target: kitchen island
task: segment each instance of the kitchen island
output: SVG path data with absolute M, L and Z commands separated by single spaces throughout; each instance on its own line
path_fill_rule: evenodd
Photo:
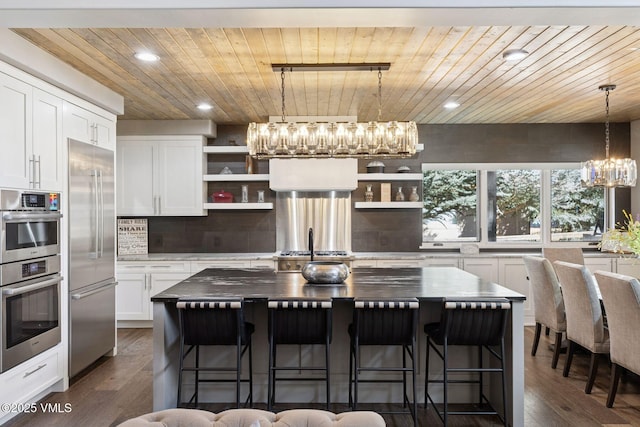
M 453 267 L 427 267 L 419 268 L 379 269 L 355 268 L 343 285 L 309 285 L 300 274 L 247 269 L 205 269 L 161 293 L 153 296 L 154 358 L 154 411 L 175 406 L 178 371 L 178 326 L 176 300 L 185 297 L 241 297 L 246 301 L 247 319 L 257 325 L 254 337 L 254 401 L 266 401 L 267 365 L 266 300 L 271 299 L 303 298 L 332 299 L 334 303 L 333 317 L 332 368 L 332 393 L 335 402 L 346 402 L 348 386 L 348 341 L 347 326 L 351 320 L 351 307 L 353 298 L 417 298 L 420 302 L 420 322 L 418 337 L 419 373 L 424 372 L 424 336 L 421 325 L 439 319 L 442 299 L 446 297 L 467 298 L 498 297 L 511 299 L 512 307 L 507 337 L 507 375 L 509 418 L 514 426 L 523 425 L 524 417 L 523 295 Z M 362 393 L 362 401 L 381 402 L 399 400 L 399 394 L 390 389 L 381 391 L 373 389 L 368 393 Z M 316 396 L 322 396 L 321 390 L 307 397 L 303 388 L 299 390 L 292 384 L 290 392 L 278 397 L 280 401 L 303 402 L 316 400 Z M 418 381 L 418 400 L 423 401 L 424 375 L 420 375 Z M 291 358 L 314 357 L 313 353 L 307 354 L 301 349 L 290 353 Z M 217 401 L 231 401 L 230 397 L 218 396 L 216 390 L 210 390 L 210 395 Z M 469 390 L 458 389 L 453 392 L 463 399 L 469 398 Z M 382 362 L 394 354 L 382 354 Z

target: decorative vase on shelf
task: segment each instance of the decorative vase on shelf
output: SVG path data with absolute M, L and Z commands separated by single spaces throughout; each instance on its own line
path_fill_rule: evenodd
M 368 202 L 372 202 L 373 200 L 373 194 L 372 185 L 368 184 L 367 186 L 366 184 L 365 197 L 365 201 Z
M 404 193 L 402 191 L 402 187 L 398 187 L 398 190 L 395 197 L 395 201 L 404 201 L 405 199 Z
M 417 192 L 417 186 L 412 186 L 412 188 L 411 192 L 409 196 L 409 200 L 413 202 L 418 201 L 419 201 L 419 196 Z
M 241 202 L 244 203 L 248 203 L 248 185 L 242 185 L 241 188 Z

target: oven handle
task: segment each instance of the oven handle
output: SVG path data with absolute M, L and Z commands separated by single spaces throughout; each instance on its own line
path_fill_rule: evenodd
M 54 221 L 58 220 L 62 218 L 62 214 L 58 212 L 52 213 L 30 213 L 4 212 L 2 216 L 4 221 L 25 221 L 23 220 L 32 221 L 42 221 L 40 220 L 49 221 Z
M 97 293 L 102 292 L 108 288 L 117 286 L 117 282 L 112 282 L 105 285 L 95 289 L 88 291 L 74 294 L 70 295 L 73 300 L 79 300 Z
M 48 287 L 60 283 L 63 279 L 61 275 L 57 274 L 50 279 L 44 281 L 40 281 L 32 284 L 23 286 L 11 287 L 7 286 L 2 289 L 2 294 L 10 296 L 19 295 L 28 292 Z

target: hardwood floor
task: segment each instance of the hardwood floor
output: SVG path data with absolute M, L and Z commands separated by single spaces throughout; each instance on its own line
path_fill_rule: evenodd
M 75 380 L 66 392 L 51 394 L 42 401 L 52 403 L 71 404 L 72 412 L 56 414 L 48 413 L 24 414 L 8 422 L 7 427 L 27 427 L 115 426 L 126 419 L 152 411 L 152 338 L 151 329 L 119 329 L 118 334 L 119 355 L 113 358 L 103 358 L 93 370 Z M 543 336 L 536 357 L 530 356 L 530 348 L 534 329 L 526 327 L 525 336 L 525 426 L 640 426 L 640 380 L 635 375 L 628 375 L 621 380 L 614 408 L 605 408 L 610 369 L 606 362 L 601 363 L 596 381 L 591 395 L 584 394 L 588 363 L 588 355 L 576 353 L 569 378 L 562 378 L 563 354 L 556 370 L 550 369 L 552 352 L 547 349 L 551 341 Z M 451 426 L 491 426 L 500 424 L 496 417 L 452 417 Z M 418 411 L 421 426 L 442 425 L 432 410 L 425 411 L 421 406 Z M 384 416 L 389 426 L 411 426 L 410 418 L 404 415 Z M 347 411 L 346 405 L 335 404 L 331 409 L 336 412 Z M 224 409 L 222 405 L 216 405 L 209 409 L 216 411 Z M 382 405 L 377 405 L 372 409 L 385 410 Z

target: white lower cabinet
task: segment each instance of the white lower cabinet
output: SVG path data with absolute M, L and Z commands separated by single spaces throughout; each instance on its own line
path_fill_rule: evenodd
M 640 279 L 640 260 L 634 258 L 628 259 L 630 258 L 618 258 L 617 261 L 617 267 L 616 271 L 617 273 L 633 277 Z
M 526 299 L 524 303 L 524 325 L 535 325 L 534 307 L 530 284 L 525 266 L 522 257 L 513 257 L 511 258 L 498 258 L 498 283 L 503 286 L 521 294 L 525 295 Z
M 0 375 L 0 401 L 3 405 L 0 409 L 0 425 L 14 416 L 36 409 L 31 412 L 40 412 L 40 407 L 33 401 L 42 393 L 63 379 L 63 352 L 61 344 L 40 354 Z
M 117 295 L 117 304 L 116 308 L 118 321 L 147 321 L 153 319 L 153 313 L 151 297 L 163 291 L 185 279 L 191 275 L 190 262 L 180 262 L 146 263 L 132 261 L 118 263 L 117 272 L 118 285 L 116 289 Z
M 434 257 L 432 258 L 427 258 L 420 260 L 420 267 L 453 267 L 458 268 L 460 265 L 460 259 L 456 257 Z
M 590 270 L 591 274 L 598 270 L 610 272 L 614 271 L 614 268 L 616 261 L 614 258 L 604 257 L 586 257 L 584 261 L 585 261 L 585 266 Z
M 463 258 L 461 268 L 466 271 L 471 273 L 487 281 L 499 283 L 498 264 L 498 258 Z

